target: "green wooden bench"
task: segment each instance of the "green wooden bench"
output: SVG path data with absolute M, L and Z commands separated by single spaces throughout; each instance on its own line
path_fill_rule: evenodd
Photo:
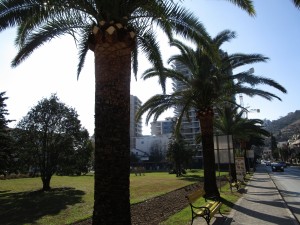
M 228 176 L 226 176 L 226 178 L 229 183 L 231 191 L 232 193 L 232 188 L 236 188 L 238 191 L 241 186 L 241 182 L 237 180 L 238 181 L 232 181 L 232 178 Z
M 192 214 L 192 219 L 191 224 L 193 224 L 195 218 L 198 217 L 203 217 L 206 221 L 208 225 L 210 224 L 210 221 L 217 212 L 223 216 L 220 210 L 222 203 L 219 198 L 205 198 L 205 191 L 201 189 L 199 189 L 186 196 L 187 199 L 191 208 Z M 195 201 L 202 197 L 205 199 L 205 204 L 206 205 L 202 206 L 195 205 Z

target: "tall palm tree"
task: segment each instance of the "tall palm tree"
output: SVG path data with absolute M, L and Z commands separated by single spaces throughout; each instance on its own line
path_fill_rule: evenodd
M 11 27 L 17 27 L 18 31 L 15 43 L 20 49 L 12 62 L 12 66 L 17 66 L 27 58 L 39 47 L 52 39 L 68 34 L 72 36 L 76 42 L 79 49 L 79 60 L 77 74 L 79 76 L 89 49 L 94 52 L 95 62 L 95 178 L 95 197 L 93 218 L 94 224 L 130 224 L 129 181 L 129 160 L 130 156 L 129 143 L 129 107 L 131 64 L 133 72 L 137 74 L 138 64 L 137 56 L 139 51 L 144 52 L 149 60 L 158 68 L 162 68 L 163 64 L 159 50 L 159 44 L 155 36 L 157 27 L 161 28 L 171 40 L 174 33 L 200 41 L 202 35 L 206 36 L 205 29 L 191 13 L 172 0 L 39 0 L 0 0 L 0 32 Z M 252 15 L 256 14 L 251 0 L 229 0 Z M 165 78 L 161 76 L 161 83 L 164 88 Z
M 230 40 L 235 37 L 235 33 L 227 30 L 225 30 L 209 41 L 211 44 L 211 48 L 207 50 L 202 46 L 197 46 L 196 50 L 186 45 L 179 41 L 173 41 L 172 44 L 180 50 L 180 54 L 172 56 L 169 60 L 169 64 L 173 62 L 179 63 L 189 70 L 190 76 L 187 76 L 183 73 L 174 69 L 165 68 L 163 71 L 163 76 L 182 82 L 185 88 L 175 90 L 170 94 L 163 94 L 155 95 L 143 104 L 137 115 L 137 118 L 148 111 L 146 118 L 147 123 L 153 115 L 155 121 L 165 110 L 176 107 L 180 110 L 176 131 L 178 132 L 183 116 L 189 117 L 188 112 L 192 109 L 196 109 L 196 116 L 200 122 L 203 151 L 204 173 L 204 188 L 207 195 L 218 196 L 219 192 L 216 183 L 213 137 L 213 130 L 214 108 L 221 103 L 228 102 L 234 102 L 233 96 L 238 93 L 243 93 L 250 96 L 257 95 L 270 100 L 274 98 L 280 99 L 279 97 L 269 92 L 268 92 L 255 87 L 260 84 L 265 84 L 275 88 L 285 93 L 286 91 L 281 85 L 270 79 L 253 75 L 248 71 L 235 74 L 230 74 L 235 69 L 252 63 L 265 62 L 267 58 L 259 54 L 225 54 L 220 50 L 220 46 L 225 42 Z M 144 80 L 159 75 L 160 71 L 155 68 L 151 68 L 143 74 Z M 214 50 L 216 54 L 211 54 Z
M 221 107 L 215 107 L 216 116 L 214 122 L 214 129 L 215 133 L 226 135 L 232 135 L 233 141 L 233 147 L 235 150 L 240 149 L 246 151 L 246 143 L 250 144 L 250 148 L 252 144 L 262 146 L 260 145 L 264 145 L 264 138 L 270 136 L 269 132 L 263 128 L 263 121 L 259 119 L 249 119 L 244 117 L 245 110 L 241 110 L 240 106 L 234 105 L 225 104 L 225 106 Z M 231 167 L 231 177 L 236 181 L 236 176 L 235 167 Z

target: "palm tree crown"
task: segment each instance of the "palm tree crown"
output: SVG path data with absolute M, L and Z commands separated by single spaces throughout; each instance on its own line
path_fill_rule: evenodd
M 95 33 L 100 32 L 105 36 L 109 36 L 117 31 L 121 34 L 117 37 L 114 33 L 110 38 L 127 38 L 129 42 L 132 37 L 135 41 L 132 43 L 133 53 L 132 58 L 134 72 L 136 73 L 138 68 L 137 59 L 138 49 L 145 53 L 150 61 L 159 65 L 161 56 L 158 50 L 159 43 L 156 41 L 155 32 L 155 26 L 160 28 L 171 38 L 174 32 L 189 38 L 196 38 L 195 31 L 206 33 L 201 23 L 189 12 L 172 1 L 158 0 L 154 1 L 140 0 L 133 0 L 129 1 L 119 0 L 90 1 L 78 0 L 47 0 L 43 1 L 37 0 L 23 0 L 17 1 L 5 0 L 0 2 L 0 31 L 10 27 L 18 26 L 18 31 L 16 41 L 16 45 L 20 48 L 18 53 L 12 62 L 12 66 L 17 66 L 31 54 L 37 48 L 54 38 L 68 34 L 74 37 L 74 39 L 78 46 L 79 53 L 78 76 L 82 68 L 87 51 L 95 47 Z
M 263 128 L 263 121 L 259 119 L 251 119 L 245 118 L 245 110 L 240 110 L 239 106 L 227 105 L 221 108 L 216 108 L 216 117 L 214 123 L 215 132 L 227 135 L 233 135 L 234 142 L 237 144 L 243 141 L 247 142 L 252 138 L 256 139 L 258 143 L 262 144 L 265 137 L 271 136 L 269 132 Z M 234 146 L 239 148 L 241 146 Z
M 144 104 L 144 106 L 140 111 L 140 115 L 151 109 L 146 119 L 148 123 L 152 115 L 156 120 L 164 110 L 168 109 L 180 104 L 183 109 L 180 119 L 192 108 L 202 111 L 213 108 L 220 103 L 227 102 L 234 103 L 234 95 L 240 93 L 252 96 L 257 95 L 271 101 L 274 98 L 281 100 L 278 96 L 258 88 L 257 85 L 266 84 L 286 93 L 285 88 L 273 80 L 265 77 L 253 75 L 250 70 L 240 72 L 236 74 L 232 74 L 233 70 L 246 65 L 259 62 L 266 62 L 268 58 L 260 54 L 247 54 L 237 53 L 228 55 L 219 48 L 223 43 L 229 41 L 236 36 L 234 32 L 226 30 L 219 33 L 216 37 L 212 39 L 210 49 L 206 49 L 202 46 L 198 46 L 196 50 L 177 40 L 172 41 L 171 45 L 175 46 L 180 50 L 180 54 L 171 56 L 168 62 L 182 65 L 189 70 L 190 77 L 175 68 L 165 68 L 163 72 L 163 76 L 179 81 L 186 88 L 182 89 L 175 88 L 173 93 L 169 95 L 156 95 Z M 143 72 L 143 78 L 146 79 L 160 75 L 160 71 L 154 67 Z M 216 49 L 218 54 L 213 53 Z

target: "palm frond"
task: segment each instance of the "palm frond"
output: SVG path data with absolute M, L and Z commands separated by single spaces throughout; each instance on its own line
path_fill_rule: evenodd
M 233 75 L 232 78 L 237 80 L 240 83 L 248 84 L 252 86 L 253 87 L 260 84 L 265 84 L 275 88 L 279 90 L 284 93 L 287 93 L 287 90 L 281 85 L 277 82 L 272 79 L 263 77 L 261 76 L 254 75 L 249 73 L 249 71 L 245 71 L 247 72 L 243 72 Z
M 254 16 L 255 16 L 256 13 L 254 8 L 253 1 L 251 0 L 227 0 L 238 6 L 242 9 L 248 12 L 249 15 Z
M 136 79 L 137 79 L 138 65 L 139 65 L 138 62 L 138 45 L 134 45 L 132 50 L 132 54 L 131 58 L 132 62 L 132 68 L 135 78 Z
M 224 30 L 222 31 L 215 36 L 212 40 L 213 44 L 214 43 L 219 49 L 220 47 L 223 43 L 228 42 L 232 39 L 236 37 L 236 33 L 232 31 L 228 30 Z
M 262 90 L 260 89 L 248 87 L 239 87 L 235 89 L 237 90 L 236 94 L 238 93 L 242 93 L 249 96 L 250 97 L 259 96 L 270 101 L 274 98 L 275 98 L 281 101 L 281 98 L 274 94 L 267 91 Z
M 300 0 L 293 0 L 293 2 L 296 8 L 300 9 Z
M 239 107 L 230 105 L 227 105 L 223 108 L 216 108 L 217 116 L 214 122 L 214 128 L 220 133 L 227 135 L 233 135 L 234 140 L 245 140 L 249 141 L 254 139 L 254 138 L 262 141 L 266 137 L 270 135 L 268 131 L 264 129 L 263 125 L 263 121 L 259 119 L 252 119 L 244 118 L 244 110 L 239 110 Z
M 72 31 L 76 31 L 76 29 L 81 29 L 85 25 L 77 22 L 79 21 L 75 21 L 68 19 L 61 18 L 61 19 L 57 21 L 57 20 L 49 22 L 45 25 L 36 30 L 36 33 L 32 33 L 26 37 L 23 44 L 20 49 L 18 53 L 15 57 L 12 62 L 12 66 L 14 67 L 18 65 L 28 57 L 32 54 L 32 52 L 38 48 L 40 46 L 54 38 L 58 37 L 62 35 L 69 34 L 73 35 Z
M 191 71 L 195 71 L 195 66 L 197 66 L 199 62 L 198 61 L 197 54 L 193 48 L 189 46 L 178 40 L 174 40 L 169 44 L 172 46 L 177 47 L 180 52 L 180 54 L 174 55 L 169 58 L 168 63 L 170 63 L 175 62 L 180 63 L 185 66 L 185 67 Z
M 84 65 L 85 60 L 87 53 L 89 49 L 89 38 L 92 28 L 93 25 L 91 25 L 86 27 L 81 31 L 83 32 L 81 38 L 79 42 L 79 62 L 77 68 L 77 79 L 79 79 L 79 76 Z
M 260 54 L 248 54 L 236 53 L 228 56 L 229 57 L 224 60 L 228 60 L 230 63 L 231 68 L 234 69 L 242 66 L 251 64 L 255 63 L 264 62 L 268 62 L 266 61 L 270 58 L 264 56 Z
M 191 99 L 187 99 L 189 100 L 185 102 L 186 103 L 180 106 L 182 107 L 178 107 L 178 105 L 177 104 L 177 108 L 180 108 L 179 115 L 177 119 L 177 123 L 175 127 L 175 130 L 174 131 L 177 136 L 180 132 L 181 124 L 182 124 L 182 120 L 184 116 L 188 117 L 189 115 L 189 111 L 191 108 L 191 104 L 189 103 L 193 100 Z
M 195 43 L 207 46 L 207 40 L 210 40 L 210 36 L 206 30 L 206 29 L 202 23 L 200 22 L 198 18 L 193 15 L 193 13 L 189 12 L 187 9 L 181 8 L 177 5 L 177 7 L 172 7 L 169 11 L 170 18 L 169 21 L 172 25 L 173 29 L 176 34 L 180 35 L 186 39 L 187 39 L 191 40 L 196 42 Z
M 2 0 L 0 3 L 0 31 L 1 31 L 8 28 L 20 25 L 22 23 L 32 16 L 37 15 L 39 15 L 41 10 L 41 4 L 37 2 L 39 1 L 22 0 L 18 1 L 6 0 Z
M 171 108 L 175 105 L 174 101 L 175 101 L 174 97 L 172 95 L 168 95 L 162 94 L 164 95 L 156 95 L 147 100 L 139 109 L 136 115 L 136 120 L 140 119 L 142 115 L 148 111 L 149 111 L 146 118 L 146 123 L 148 124 L 149 121 L 152 116 L 154 117 L 154 121 L 155 120 L 165 111 Z
M 163 75 L 163 69 L 164 67 L 162 57 L 160 50 L 159 44 L 153 31 L 149 30 L 148 30 L 143 33 L 143 35 L 139 34 L 138 39 L 138 43 L 142 52 L 146 55 L 147 59 L 152 63 L 154 67 L 158 72 L 159 77 L 159 81 L 162 87 L 163 92 L 165 93 L 166 89 L 166 79 Z

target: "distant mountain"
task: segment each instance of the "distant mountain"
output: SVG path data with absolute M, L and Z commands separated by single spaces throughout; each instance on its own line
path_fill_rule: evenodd
M 300 110 L 296 110 L 295 112 L 291 112 L 286 116 L 279 118 L 281 119 L 271 121 L 269 120 L 264 120 L 264 125 L 269 132 L 270 132 L 276 137 L 277 141 L 287 141 L 292 135 L 296 134 L 300 134 Z

